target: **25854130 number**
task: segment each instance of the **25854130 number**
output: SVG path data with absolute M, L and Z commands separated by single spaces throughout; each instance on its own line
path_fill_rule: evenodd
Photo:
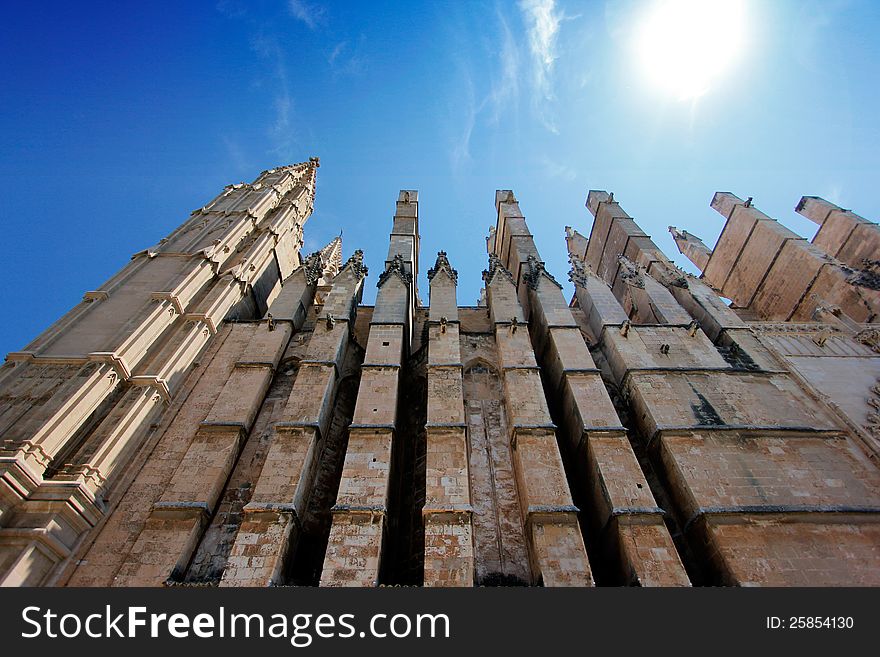
M 843 616 L 832 617 L 814 616 L 794 616 L 789 618 L 788 629 L 850 629 L 854 626 L 854 621 L 853 617 Z

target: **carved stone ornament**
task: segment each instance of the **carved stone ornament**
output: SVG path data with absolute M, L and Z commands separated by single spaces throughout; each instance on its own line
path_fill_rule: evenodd
M 646 285 L 640 267 L 634 262 L 625 256 L 620 255 L 618 259 L 621 267 L 620 274 L 626 284 L 630 286 L 643 289 Z
M 862 260 L 862 268 L 856 269 L 844 266 L 844 268 L 847 273 L 847 280 L 850 284 L 874 290 L 880 290 L 880 260 L 870 259 L 866 258 Z
M 657 274 L 652 273 L 657 280 L 666 287 L 677 287 L 685 289 L 689 287 L 688 281 L 685 272 L 679 268 L 671 265 L 666 265 L 658 268 Z
M 556 281 L 554 277 L 550 273 L 546 271 L 545 264 L 537 259 L 534 255 L 529 255 L 527 260 L 528 272 L 524 275 L 524 279 L 530 288 L 537 290 L 541 276 L 543 276 L 550 280 L 556 286 L 561 289 L 562 285 Z
M 811 335 L 819 333 L 826 330 L 832 333 L 836 332 L 840 332 L 838 328 L 829 324 L 821 323 L 793 323 L 765 322 L 750 323 L 750 328 L 753 332 L 762 333 L 793 333 Z
M 365 278 L 368 274 L 368 267 L 363 262 L 363 250 L 357 249 L 348 259 L 342 269 L 350 268 L 357 278 Z
M 880 440 L 880 378 L 870 389 L 871 394 L 867 400 L 868 405 L 875 409 L 868 413 L 864 427 L 873 438 Z
M 857 333 L 854 337 L 856 341 L 869 347 L 876 353 L 880 353 L 880 329 L 868 328 Z
M 311 285 L 317 282 L 321 277 L 323 273 L 323 262 L 320 252 L 314 252 L 305 259 L 303 265 L 303 269 L 307 285 Z
M 587 268 L 580 258 L 569 252 L 569 262 L 571 266 L 568 275 L 569 280 L 577 286 L 587 288 Z
M 506 269 L 498 256 L 494 254 L 489 254 L 489 265 L 488 269 L 483 271 L 483 279 L 487 285 L 491 284 L 497 274 L 501 275 L 508 280 L 511 284 L 516 285 L 516 283 L 511 273 Z
M 445 271 L 455 285 L 457 285 L 458 279 L 458 272 L 453 268 L 451 266 L 447 258 L 447 255 L 445 251 L 439 251 L 434 267 L 430 268 L 427 273 L 427 275 L 429 282 L 433 280 L 434 276 L 440 271 Z
M 396 276 L 402 280 L 408 287 L 412 284 L 412 275 L 406 271 L 405 262 L 401 254 L 396 254 L 393 258 L 387 265 L 385 271 L 380 274 L 379 279 L 377 283 L 377 287 L 381 288 L 392 276 Z

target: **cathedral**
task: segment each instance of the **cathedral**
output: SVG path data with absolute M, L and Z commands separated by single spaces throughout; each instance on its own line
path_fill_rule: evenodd
M 796 210 L 820 226 L 810 243 L 733 193 L 717 192 L 711 205 L 727 221 L 714 249 L 686 230 L 669 227 L 678 248 L 702 273 L 696 277 L 675 266 L 609 192 L 589 191 L 583 226 L 564 229 L 575 295 L 567 302 L 555 272 L 547 271 L 512 190 L 496 190 L 480 301 L 475 307 L 458 304 L 456 254 L 441 252 L 427 259 L 428 306 L 420 302 L 419 192 L 404 189 L 396 199 L 384 269 L 369 279 L 361 250 L 346 257 L 339 237 L 315 253 L 302 253 L 304 227 L 313 209 L 319 160 L 266 170 L 253 183 L 230 185 L 165 238 L 145 250 L 0 367 L 0 584 L 7 586 L 323 586 L 880 586 L 880 227 L 819 197 L 802 197 Z M 360 303 L 368 279 L 379 287 L 374 306 Z

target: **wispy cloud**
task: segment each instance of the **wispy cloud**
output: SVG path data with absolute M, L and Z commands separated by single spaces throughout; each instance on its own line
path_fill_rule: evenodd
M 543 156 L 541 159 L 542 168 L 545 174 L 551 178 L 557 178 L 567 182 L 573 182 L 577 177 L 577 172 L 571 167 L 553 160 L 547 156 Z
M 324 7 L 301 0 L 288 0 L 288 8 L 289 12 L 293 17 L 302 22 L 311 30 L 315 30 L 324 21 L 326 13 Z
M 237 0 L 219 0 L 216 5 L 216 10 L 228 18 L 239 18 L 244 17 L 247 13 L 247 8 Z
M 223 135 L 222 140 L 226 150 L 227 156 L 237 171 L 243 175 L 251 172 L 253 168 L 251 163 L 248 160 L 238 140 L 229 135 Z
M 277 92 L 272 102 L 274 110 L 274 118 L 268 129 L 268 134 L 272 141 L 273 147 L 270 152 L 290 160 L 294 155 L 296 143 L 296 136 L 292 129 L 292 121 L 291 116 L 294 110 L 294 101 L 289 91 L 288 75 L 284 52 L 275 34 L 267 34 L 261 33 L 252 38 L 251 46 L 254 51 L 271 66 Z
M 365 59 L 362 55 L 362 48 L 365 38 L 362 34 L 360 39 L 352 43 L 352 41 L 347 39 L 337 43 L 327 57 L 327 62 L 335 73 L 348 74 L 357 74 L 363 71 L 365 67 Z
M 490 93 L 481 105 L 478 111 L 482 111 L 484 106 L 489 105 L 492 111 L 491 121 L 497 124 L 501 113 L 510 102 L 515 102 L 518 97 L 519 81 L 520 59 L 516 41 L 510 28 L 500 11 L 498 17 L 501 28 L 502 40 L 499 54 L 500 74 L 492 86 Z
M 348 41 L 342 41 L 336 45 L 328 57 L 328 64 L 329 62 L 332 66 L 343 52 L 344 52 L 348 45 Z
M 843 188 L 841 184 L 835 182 L 827 186 L 827 187 L 821 195 L 825 199 L 837 205 L 841 205 L 843 194 Z
M 465 72 L 464 86 L 466 91 L 465 116 L 461 118 L 461 129 L 454 139 L 450 151 L 450 162 L 453 174 L 460 177 L 471 159 L 470 144 L 476 121 L 477 109 L 474 97 L 474 85 L 469 73 Z
M 500 41 L 493 43 L 489 50 L 496 52 L 496 67 L 492 70 L 490 90 L 483 98 L 477 98 L 471 64 L 466 60 L 460 60 L 462 80 L 459 85 L 459 89 L 463 89 L 464 102 L 457 101 L 455 106 L 464 108 L 464 115 L 458 119 L 458 129 L 452 142 L 450 153 L 450 160 L 454 176 L 464 175 L 466 166 L 471 160 L 471 142 L 479 117 L 484 116 L 485 124 L 497 126 L 506 112 L 515 112 L 519 100 L 520 54 L 515 36 L 500 9 L 497 13 L 500 37 Z
M 561 24 L 565 17 L 564 13 L 557 9 L 555 0 L 520 0 L 519 5 L 527 31 L 532 64 L 532 79 L 535 93 L 533 97 L 534 107 L 545 126 L 554 133 L 558 133 L 546 104 L 555 98 L 552 81 L 554 67 L 557 57 L 557 40 Z

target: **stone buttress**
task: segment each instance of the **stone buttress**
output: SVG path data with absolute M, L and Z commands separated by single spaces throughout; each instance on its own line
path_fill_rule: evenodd
M 335 276 L 315 324 L 296 378 L 280 419 L 273 424 L 271 443 L 249 503 L 243 507 L 244 520 L 237 534 L 220 586 L 264 586 L 282 583 L 284 558 L 292 551 L 298 538 L 329 427 L 344 360 L 350 347 L 352 326 L 366 270 L 362 263 L 362 253 L 358 251 Z
M 542 386 L 540 373 L 531 344 L 526 317 L 518 298 L 515 280 L 495 253 L 490 253 L 489 268 L 484 274 L 488 304 L 501 372 L 508 427 L 507 439 L 512 453 L 516 485 L 527 542 L 530 565 L 530 583 L 548 586 L 588 586 L 594 583 L 577 516 L 578 510 L 573 504 L 556 438 L 556 427 L 552 422 Z
M 510 190 L 496 192 L 497 225 L 489 246 L 492 251 L 506 258 L 512 272 L 516 272 L 520 297 L 529 309 L 529 327 L 538 361 L 542 369 L 548 398 L 554 400 L 554 412 L 569 465 L 571 480 L 577 482 L 577 492 L 582 500 L 600 558 L 608 562 L 612 571 L 605 576 L 612 582 L 646 586 L 688 585 L 689 581 L 664 522 L 663 513 L 654 498 L 586 343 L 579 326 L 563 297 L 560 284 L 545 270 L 518 203 Z
M 375 586 L 379 584 L 380 561 L 386 539 L 393 443 L 398 422 L 398 403 L 402 364 L 410 353 L 414 313 L 418 298 L 415 280 L 418 272 L 419 235 L 418 230 L 418 192 L 401 190 L 396 206 L 385 269 L 379 276 L 377 298 L 370 325 L 354 416 L 349 429 L 349 438 L 321 580 L 321 586 Z
M 426 488 L 426 500 L 423 511 L 425 538 L 425 553 L 424 586 L 472 586 L 474 582 L 474 555 L 467 427 L 465 423 L 459 321 L 456 293 L 458 274 L 450 265 L 445 252 L 441 251 L 433 268 L 428 271 L 430 287 L 430 302 L 428 326 L 428 394 Z
M 632 427 L 649 454 L 675 507 L 676 520 L 687 539 L 693 570 L 705 583 L 798 585 L 809 584 L 877 583 L 880 572 L 876 558 L 871 556 L 880 538 L 878 473 L 826 405 L 796 378 L 750 325 L 725 305 L 703 281 L 674 267 L 608 193 L 591 191 L 586 203 L 595 220 L 584 252 L 579 241 L 568 239 L 577 304 L 624 400 Z

